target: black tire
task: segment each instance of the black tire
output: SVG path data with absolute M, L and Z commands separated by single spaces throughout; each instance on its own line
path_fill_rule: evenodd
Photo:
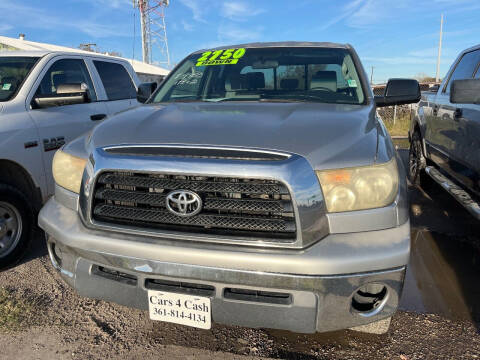
M 426 186 L 428 181 L 427 176 L 429 176 L 425 173 L 426 163 L 426 159 L 424 155 L 423 150 L 422 142 L 420 133 L 417 131 L 415 131 L 412 136 L 410 144 L 409 154 L 408 173 L 408 177 L 412 185 L 419 186 Z
M 26 196 L 16 188 L 12 186 L 0 183 L 0 270 L 9 267 L 21 260 L 27 250 L 33 236 L 33 232 L 34 226 L 33 222 L 34 216 L 33 211 Z M 17 225 L 14 224 L 16 219 Z

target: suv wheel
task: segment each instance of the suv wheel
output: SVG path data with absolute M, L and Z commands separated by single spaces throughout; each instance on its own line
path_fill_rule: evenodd
M 0 269 L 12 265 L 21 259 L 28 247 L 31 237 L 33 217 L 27 199 L 20 191 L 13 187 L 8 185 L 0 184 Z
M 422 181 L 423 175 L 424 170 L 426 166 L 426 159 L 423 153 L 421 139 L 420 135 L 417 130 L 412 136 L 409 152 L 409 167 L 408 171 L 409 177 L 410 182 L 414 185 L 420 186 Z

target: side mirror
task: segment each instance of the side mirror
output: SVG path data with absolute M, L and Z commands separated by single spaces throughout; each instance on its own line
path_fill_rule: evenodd
M 143 83 L 138 86 L 137 95 L 137 101 L 144 104 L 153 93 L 157 87 L 157 83 L 156 82 L 153 82 L 149 83 Z
M 454 80 L 451 85 L 450 92 L 450 103 L 467 104 L 480 104 L 480 79 L 463 79 L 461 80 Z
M 384 94 L 383 96 L 375 96 L 375 102 L 377 107 L 382 107 L 387 106 L 408 104 L 412 103 L 416 103 L 421 100 L 421 96 L 420 87 L 418 81 L 413 79 L 390 79 L 387 83 Z
M 84 83 L 76 83 L 74 84 L 62 84 L 58 86 L 56 90 L 56 94 L 49 96 L 35 96 L 34 100 L 33 100 L 37 108 L 46 108 L 56 106 L 71 105 L 76 104 L 80 104 L 89 102 L 88 91 L 88 86 Z

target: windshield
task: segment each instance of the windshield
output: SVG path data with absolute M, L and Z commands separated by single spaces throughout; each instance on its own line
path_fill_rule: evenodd
M 14 97 L 22 85 L 24 80 L 39 58 L 37 57 L 0 57 L 0 102 L 9 100 Z
M 153 98 L 153 102 L 228 101 L 296 101 L 359 104 L 364 103 L 364 95 L 358 73 L 348 50 L 336 48 L 276 48 L 241 48 L 210 51 L 189 56 L 166 81 Z

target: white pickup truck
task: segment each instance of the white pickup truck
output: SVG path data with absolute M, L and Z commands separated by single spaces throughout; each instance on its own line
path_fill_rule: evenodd
M 54 191 L 54 183 L 51 168 L 52 159 L 56 149 L 94 127 L 100 121 L 114 114 L 135 106 L 144 101 L 155 87 L 154 83 L 140 85 L 138 78 L 131 65 L 123 59 L 100 55 L 70 52 L 28 51 L 0 51 L 0 268 L 10 265 L 20 258 L 26 249 L 31 238 L 36 215 L 43 203 Z

